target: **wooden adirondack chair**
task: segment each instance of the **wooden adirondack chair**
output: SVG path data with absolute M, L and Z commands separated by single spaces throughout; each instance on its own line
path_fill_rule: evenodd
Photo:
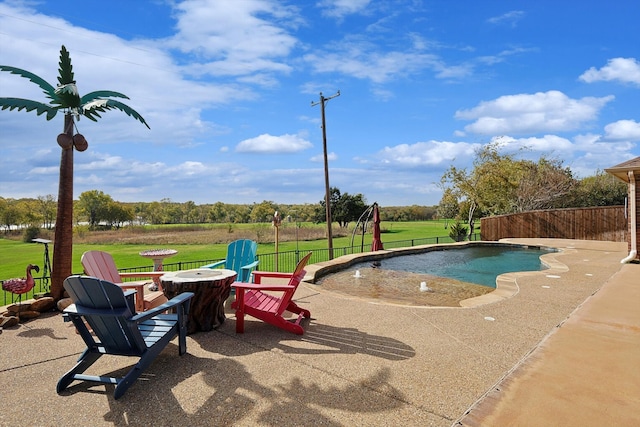
M 254 272 L 255 283 L 241 283 L 237 282 L 231 285 L 236 291 L 236 298 L 231 307 L 236 310 L 236 333 L 244 333 L 244 315 L 247 314 L 277 327 L 299 335 L 303 334 L 304 330 L 300 324 L 303 317 L 310 318 L 310 311 L 301 308 L 291 300 L 297 288 L 306 273 L 304 269 L 312 253 L 310 252 L 299 261 L 293 273 L 261 272 Z M 263 277 L 290 278 L 289 283 L 285 285 L 268 285 L 260 283 Z M 298 314 L 297 318 L 291 321 L 282 317 L 285 311 Z M 263 291 L 273 291 L 283 293 L 274 295 Z
M 119 273 L 115 263 L 111 254 L 101 251 L 87 251 L 82 255 L 81 260 L 85 274 L 105 280 L 116 284 L 124 289 L 136 289 L 136 311 L 141 312 L 155 307 L 166 302 L 167 300 L 162 291 L 159 278 L 165 273 L 161 271 L 157 272 L 141 272 Z M 152 280 L 128 281 L 123 281 L 124 278 L 146 278 Z M 158 291 L 150 291 L 147 286 L 155 283 L 158 287 Z
M 114 399 L 121 397 L 171 340 L 178 334 L 179 355 L 183 355 L 186 351 L 187 318 L 193 293 L 188 292 L 182 293 L 171 300 L 151 310 L 135 315 L 131 302 L 127 301 L 123 289 L 115 284 L 92 277 L 75 275 L 67 278 L 64 282 L 64 286 L 74 303 L 64 310 L 65 315 L 71 320 L 87 346 L 74 367 L 61 377 L 57 385 L 57 392 L 61 394 L 74 380 L 95 382 L 116 385 Z M 139 357 L 139 361 L 124 377 L 118 378 L 82 374 L 104 354 L 111 355 Z M 161 314 L 169 309 L 175 309 L 176 314 Z M 88 329 L 87 324 L 91 327 L 92 332 Z
M 224 265 L 225 268 L 236 271 L 238 275 L 237 282 L 250 282 L 253 269 L 257 266 L 259 261 L 256 260 L 257 248 L 257 242 L 247 239 L 241 239 L 232 242 L 228 245 L 226 258 L 227 259 L 203 266 L 201 268 L 215 268 Z

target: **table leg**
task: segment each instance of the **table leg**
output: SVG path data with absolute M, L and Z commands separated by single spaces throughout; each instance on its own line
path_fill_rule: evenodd
M 154 265 L 154 271 L 163 271 L 163 258 L 155 258 L 153 259 Z M 161 286 L 159 277 L 153 277 L 152 279 L 157 288 L 161 290 Z

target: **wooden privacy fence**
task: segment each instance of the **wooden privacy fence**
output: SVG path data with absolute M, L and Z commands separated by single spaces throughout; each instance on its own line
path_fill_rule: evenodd
M 553 238 L 626 242 L 627 224 L 624 206 L 608 206 L 602 207 L 545 210 L 534 211 L 490 217 L 481 219 L 481 240 L 495 241 L 504 238 Z

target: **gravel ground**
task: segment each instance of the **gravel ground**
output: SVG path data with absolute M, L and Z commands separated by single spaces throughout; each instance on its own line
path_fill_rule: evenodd
M 303 283 L 296 294 L 298 304 L 312 311 L 303 336 L 296 336 L 247 317 L 244 334 L 237 335 L 232 311 L 220 329 L 188 336 L 188 354 L 179 358 L 176 344 L 171 343 L 120 400 L 113 400 L 113 386 L 77 384 L 61 395 L 55 393 L 56 380 L 73 365 L 85 345 L 69 323 L 63 323 L 60 314 L 52 313 L 5 331 L 0 336 L 0 371 L 3 383 L 1 425 L 146 426 L 226 426 L 297 426 L 366 426 L 389 425 L 422 426 L 452 426 L 520 365 L 585 301 L 622 268 L 618 261 L 626 255 L 626 243 L 528 239 L 523 242 L 553 246 L 563 250 L 551 256 L 551 268 L 540 273 L 509 274 L 494 293 L 481 296 L 465 307 L 428 307 L 391 304 L 345 295 Z M 111 373 L 127 368 L 134 360 L 120 357 L 104 357 L 91 373 Z

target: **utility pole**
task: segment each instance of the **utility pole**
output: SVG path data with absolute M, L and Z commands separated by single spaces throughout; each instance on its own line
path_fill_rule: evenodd
M 325 103 L 332 99 L 341 95 L 339 89 L 335 95 L 328 97 L 323 96 L 322 92 L 320 92 L 320 102 L 311 102 L 311 106 L 321 105 L 322 128 L 323 142 L 324 165 L 325 185 L 325 203 L 326 213 L 327 231 L 329 255 L 329 259 L 333 259 L 332 222 L 330 200 L 330 192 L 329 177 L 327 148 L 325 110 Z

